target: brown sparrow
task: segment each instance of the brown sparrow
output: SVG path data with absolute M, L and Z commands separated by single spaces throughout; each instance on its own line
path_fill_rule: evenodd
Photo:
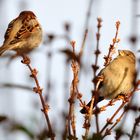
M 2 55 L 5 51 L 9 50 L 13 50 L 17 52 L 17 54 L 22 55 L 22 54 L 30 52 L 33 49 L 37 47 L 38 47 L 41 42 L 42 38 L 42 29 L 35 15 L 32 11 L 22 11 L 17 18 L 16 18 L 10 22 L 7 29 L 4 37 L 4 41 L 2 47 L 0 47 L 0 55 Z
M 133 88 L 134 86 L 135 78 L 136 74 L 136 70 L 135 66 L 136 60 L 135 56 L 132 51 L 126 50 L 119 50 L 118 52 L 119 54 L 112 62 L 100 71 L 99 76 L 103 75 L 103 80 L 100 84 L 99 89 L 99 97 L 98 102 L 97 100 L 95 105 L 94 103 L 94 106 L 100 101 L 104 99 L 113 99 L 117 97 L 117 96 L 121 94 L 122 95 L 128 94 Z M 85 108 L 84 108 L 80 111 L 82 113 L 86 113 L 87 112 Z M 89 102 L 87 106 L 90 106 L 90 102 Z

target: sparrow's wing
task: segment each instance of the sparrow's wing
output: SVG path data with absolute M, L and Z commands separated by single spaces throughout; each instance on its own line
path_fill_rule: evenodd
M 11 32 L 14 24 L 17 19 L 17 18 L 13 20 L 9 23 L 9 24 L 4 36 L 4 40 L 5 38 L 4 43 L 9 39 L 9 37 Z
M 28 37 L 28 35 L 29 37 L 34 27 L 31 25 L 27 25 L 29 26 L 22 25 L 18 32 L 17 33 L 14 38 L 10 43 L 11 44 L 15 44 Z

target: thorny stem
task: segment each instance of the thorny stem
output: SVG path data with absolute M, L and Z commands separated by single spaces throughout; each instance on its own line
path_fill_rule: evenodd
M 42 110 L 45 116 L 46 122 L 48 126 L 49 132 L 49 136 L 50 134 L 49 138 L 50 136 L 51 140 L 54 140 L 55 134 L 53 132 L 50 121 L 48 114 L 48 110 L 49 108 L 47 104 L 46 105 L 43 97 L 42 94 L 42 89 L 40 87 L 39 82 L 37 78 L 37 70 L 32 68 L 30 64 L 30 60 L 26 55 L 22 55 L 23 60 L 21 61 L 24 65 L 25 63 L 29 69 L 31 73 L 31 77 L 35 80 L 36 85 L 37 86 L 33 88 L 33 91 L 37 93 L 38 93 L 39 96 L 41 101 L 42 107 L 43 109 Z

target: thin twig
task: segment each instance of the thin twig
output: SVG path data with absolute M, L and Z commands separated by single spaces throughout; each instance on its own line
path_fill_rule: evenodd
M 94 80 L 95 79 L 97 70 L 98 70 L 99 66 L 97 66 L 98 61 L 98 57 L 100 53 L 99 48 L 100 33 L 101 23 L 102 22 L 101 18 L 97 18 L 97 32 L 96 37 L 97 41 L 95 55 L 96 55 L 95 60 L 95 62 L 93 66 L 92 64 L 93 72 L 93 77 L 94 77 L 92 81 L 93 81 L 94 87 L 94 95 L 92 97 L 90 106 L 88 110 L 88 112 L 85 116 L 84 128 L 86 129 L 85 131 L 85 135 L 82 137 L 85 139 L 87 139 L 89 133 L 90 125 L 90 124 L 92 113 L 94 103 L 98 100 L 98 86 L 101 81 L 100 79 L 96 81 L 96 84 Z M 98 117 L 98 113 L 95 113 L 96 124 L 97 134 L 99 131 Z
M 81 56 L 82 57 L 85 45 L 86 37 L 87 39 L 88 30 L 86 28 L 83 40 L 82 45 L 80 49 L 79 56 L 79 60 L 81 60 Z
M 134 134 L 135 136 L 137 126 L 140 124 L 140 114 L 135 120 L 135 122 L 132 130 L 132 134 L 130 136 L 130 140 L 133 140 L 134 138 Z
M 64 107 L 63 116 L 63 121 L 65 122 L 64 124 L 64 128 L 62 134 L 62 139 L 65 140 L 67 139 L 67 133 L 68 123 L 66 119 L 67 113 L 68 115 L 67 108 L 67 104 L 68 94 L 67 94 L 69 91 L 69 80 L 70 82 L 69 77 L 70 79 L 69 73 L 70 75 L 69 63 L 68 58 L 66 58 L 64 66 L 64 71 L 65 69 L 64 74 L 63 86 L 64 85 L 63 87 L 64 97 L 63 99 L 65 108 Z M 65 36 L 66 44 L 69 44 L 70 40 L 71 42 L 70 31 L 71 27 L 69 23 L 65 23 L 64 27 L 65 31 L 65 35 L 63 36 Z M 66 45 L 66 48 L 69 48 L 70 46 L 71 45 Z
M 109 134 L 110 134 L 112 129 L 118 124 L 124 115 L 126 111 L 125 109 L 117 120 L 116 118 L 116 122 L 108 129 L 106 129 L 106 131 L 104 135 L 101 137 L 103 138 Z
M 33 91 L 39 95 L 43 110 L 42 108 L 42 112 L 44 113 L 46 121 L 49 131 L 49 138 L 50 136 L 51 140 L 54 140 L 55 135 L 52 129 L 50 121 L 48 114 L 48 111 L 49 107 L 45 102 L 42 94 L 42 90 L 39 84 L 39 82 L 37 78 L 37 70 L 32 68 L 30 64 L 30 59 L 25 55 L 22 56 L 23 60 L 21 61 L 24 65 L 25 63 L 29 69 L 31 73 L 30 77 L 31 76 L 34 80 L 36 85 L 37 86 L 33 88 Z
M 97 23 L 98 21 L 97 25 L 97 29 L 96 38 L 97 41 L 95 55 L 96 55 L 95 60 L 95 62 L 93 66 L 91 67 L 93 67 L 94 75 L 93 82 L 96 76 L 97 71 L 99 68 L 98 63 L 98 59 L 100 52 L 99 47 L 100 35 L 100 31 L 102 24 L 101 26 L 102 20 L 101 18 L 97 18 Z M 95 93 L 94 97 L 95 95 L 95 102 L 97 102 L 99 97 L 98 92 L 98 88 L 96 87 L 96 84 L 94 81 L 94 91 L 95 90 L 97 91 L 93 93 Z M 97 132 L 98 134 L 99 132 L 99 126 L 98 113 L 95 113 L 96 126 Z M 97 106 L 95 106 L 95 107 L 97 111 Z M 96 88 L 97 88 L 96 90 L 95 88 Z
M 117 98 L 115 99 L 110 100 L 107 104 L 99 108 L 99 110 L 100 112 L 105 111 L 107 107 L 112 106 L 113 106 L 116 101 L 121 100 Z
M 89 2 L 88 11 L 87 9 L 87 14 L 84 27 L 84 33 L 81 46 L 79 54 L 79 59 L 80 61 L 83 54 L 84 49 L 87 36 L 88 32 L 89 24 L 91 13 L 93 4 L 93 0 L 90 0 Z
M 91 119 L 93 111 L 93 106 L 95 102 L 95 96 L 92 96 L 90 107 L 89 106 L 88 112 L 89 113 L 85 114 L 85 118 L 84 127 L 86 129 L 85 134 L 83 137 L 84 140 L 86 140 L 88 137 L 90 126 Z M 98 93 L 98 88 L 99 85 L 102 80 L 102 76 L 100 79 L 99 77 L 97 84 L 96 82 L 96 87 L 94 92 L 97 92 L 97 93 L 94 94 L 97 94 Z
M 108 127 L 108 125 L 112 124 L 112 122 L 114 118 L 124 106 L 126 103 L 124 100 L 122 103 L 112 116 L 109 120 L 108 118 L 107 121 L 103 128 L 101 129 L 100 134 L 104 132 L 103 131 Z
M 132 96 L 134 92 L 138 90 L 138 86 L 140 85 L 140 81 L 138 80 L 136 83 L 134 88 L 132 92 L 124 96 L 125 97 L 121 100 L 123 101 L 119 108 L 118 108 L 109 120 L 108 118 L 106 123 L 100 132 L 101 135 L 105 129 L 106 129 L 106 131 L 104 135 L 103 134 L 103 138 L 107 135 L 109 135 L 110 134 L 112 129 L 119 123 L 117 122 L 121 122 L 120 121 L 127 111 L 127 109 L 124 110 L 120 116 L 116 121 L 111 127 L 112 128 L 108 129 L 105 128 L 109 127 L 107 126 L 111 124 L 114 122 L 112 122 L 114 118 L 119 112 L 126 104 L 126 103 L 130 102 Z
M 51 74 L 52 64 L 52 58 L 53 52 L 52 54 L 52 49 L 50 46 L 49 50 L 46 55 L 47 65 L 47 73 L 46 86 L 46 92 L 47 94 L 45 96 L 45 100 L 48 101 L 50 97 L 52 85 L 51 80 L 51 76 L 50 72 Z
M 99 49 L 99 47 L 100 35 L 101 37 L 100 32 L 102 25 L 101 26 L 102 20 L 99 16 L 97 19 L 98 23 L 97 24 L 97 28 L 96 39 L 97 41 L 96 46 L 95 57 L 95 61 L 94 65 L 92 65 L 93 70 L 94 74 L 94 79 L 96 76 L 98 68 L 99 70 L 98 62 L 98 58 L 100 53 L 101 53 Z M 95 85 L 95 84 L 94 83 L 94 85 Z
M 120 25 L 120 21 L 117 21 L 116 24 L 116 29 L 115 38 L 114 36 L 112 44 L 110 44 L 109 52 L 108 52 L 107 56 L 104 56 L 105 61 L 104 66 L 106 66 L 110 63 L 112 59 L 112 55 L 114 54 L 115 50 L 115 44 L 119 42 L 121 40 L 119 39 L 118 38 L 118 33 Z
M 32 88 L 28 86 L 16 84 L 11 83 L 13 84 L 9 83 L 1 83 L 0 86 L 2 88 L 16 88 L 26 90 L 32 91 Z
M 78 93 L 77 93 L 79 78 L 78 80 L 79 68 L 79 64 L 76 62 L 78 61 L 72 60 L 72 64 L 71 65 L 73 73 L 73 79 L 71 84 L 70 93 L 70 97 L 68 101 L 69 101 L 69 112 L 67 120 L 67 123 L 65 123 L 69 126 L 67 126 L 68 132 L 69 137 L 67 138 L 71 139 L 69 140 L 76 139 L 76 133 L 75 118 L 74 110 L 75 100 L 76 98 Z M 73 48 L 73 52 L 75 55 L 75 41 L 72 41 L 71 44 Z M 72 127 L 72 131 L 71 133 L 71 129 Z M 73 131 L 73 135 L 72 133 Z

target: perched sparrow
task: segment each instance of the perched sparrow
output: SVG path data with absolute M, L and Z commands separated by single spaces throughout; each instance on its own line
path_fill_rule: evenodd
M 108 65 L 100 71 L 99 75 L 101 75 L 103 76 L 103 80 L 100 84 L 99 89 L 99 98 L 96 104 L 94 104 L 94 106 L 100 101 L 104 99 L 113 99 L 117 97 L 117 96 L 121 94 L 123 95 L 127 94 L 133 89 L 135 80 L 136 73 L 135 64 L 136 59 L 134 54 L 131 51 L 127 50 L 121 50 L 117 52 L 119 52 L 119 55 Z M 80 112 L 82 113 L 86 113 L 87 112 L 85 108 L 83 108 Z M 87 106 L 90 106 L 90 102 L 89 102 Z
M 22 11 L 17 18 L 16 18 L 10 22 L 6 31 L 4 38 L 5 39 L 3 43 L 2 47 L 0 47 L 0 55 L 2 55 L 5 51 L 9 50 L 13 50 L 17 52 L 17 54 L 21 55 L 22 54 L 30 52 L 33 49 L 37 47 L 40 43 L 42 39 L 42 29 L 39 23 L 36 18 L 35 14 L 31 11 Z

